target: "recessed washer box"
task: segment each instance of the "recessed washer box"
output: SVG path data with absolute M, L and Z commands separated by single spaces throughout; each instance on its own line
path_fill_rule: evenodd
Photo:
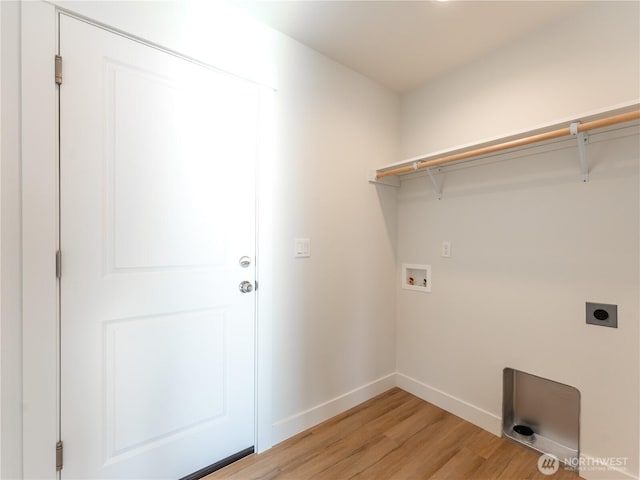
M 415 264 L 402 264 L 402 288 L 410 290 L 426 292 L 431 292 L 431 284 L 432 280 L 431 275 L 431 265 Z
M 586 323 L 588 324 L 608 327 L 617 328 L 617 305 L 598 303 L 586 302 Z

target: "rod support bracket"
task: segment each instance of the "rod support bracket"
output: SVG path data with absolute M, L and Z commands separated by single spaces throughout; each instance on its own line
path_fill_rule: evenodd
M 367 181 L 372 184 L 388 186 L 397 188 L 400 187 L 400 179 L 396 176 L 390 177 L 386 177 L 379 179 L 377 177 L 377 173 L 374 169 L 367 172 Z
M 426 168 L 429 177 L 433 185 L 438 200 L 442 200 L 442 180 L 440 181 L 436 180 L 436 179 L 433 174 L 431 168 Z
M 579 122 L 575 122 L 570 124 L 570 131 L 571 135 L 577 139 L 577 143 L 579 156 L 580 168 L 581 173 L 583 182 L 587 182 L 589 179 L 589 161 L 588 154 L 586 146 L 589 141 L 589 137 L 588 132 L 579 132 L 578 128 L 580 124 Z

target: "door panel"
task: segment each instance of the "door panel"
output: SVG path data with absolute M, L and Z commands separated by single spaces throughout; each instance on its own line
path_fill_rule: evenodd
M 223 418 L 225 411 L 225 397 L 219 393 L 224 392 L 225 372 L 224 366 L 226 317 L 225 312 L 212 310 L 155 317 L 128 318 L 110 322 L 104 326 L 105 350 L 105 430 L 108 458 L 113 458 L 132 450 L 146 448 L 166 438 Z
M 254 340 L 255 293 L 241 294 L 238 283 L 255 278 L 255 170 L 258 124 L 258 87 L 235 77 L 225 75 L 63 14 L 60 21 L 60 52 L 64 59 L 65 81 L 60 87 L 60 229 L 63 266 L 61 285 L 61 437 L 65 444 L 63 478 L 180 478 L 254 444 Z M 248 268 L 242 268 L 237 261 L 244 254 L 253 260 Z

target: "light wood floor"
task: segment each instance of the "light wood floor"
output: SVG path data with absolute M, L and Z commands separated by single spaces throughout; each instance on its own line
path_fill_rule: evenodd
M 247 480 L 251 479 L 334 480 L 352 479 L 409 480 L 417 479 L 488 480 L 580 480 L 577 475 L 561 467 L 554 476 L 540 474 L 537 467 L 538 454 L 526 448 L 495 436 L 398 388 L 394 388 L 362 404 L 292 438 L 259 455 L 251 455 L 205 478 L 209 480 L 230 479 Z

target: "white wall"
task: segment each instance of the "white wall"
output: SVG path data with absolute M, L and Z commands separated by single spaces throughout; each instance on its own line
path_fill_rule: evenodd
M 395 371 L 395 300 L 394 296 L 395 246 L 395 192 L 371 187 L 365 180 L 366 172 L 377 165 L 393 160 L 396 154 L 398 100 L 396 96 L 363 77 L 286 37 L 280 35 L 276 44 L 279 79 L 278 92 L 276 96 L 280 145 L 274 185 L 274 264 L 278 266 L 275 283 L 280 286 L 274 297 L 274 419 L 286 419 L 277 432 L 279 439 L 310 423 L 289 418 Z M 311 241 L 311 259 L 293 259 L 293 241 L 294 237 L 309 237 Z
M 425 177 L 404 181 L 398 199 L 398 262 L 427 263 L 433 266 L 433 294 L 416 293 L 398 288 L 397 360 L 401 383 L 496 432 L 500 423 L 503 367 L 511 367 L 578 387 L 582 394 L 581 453 L 597 457 L 629 457 L 628 472 L 638 476 L 639 282 L 639 143 L 636 128 L 635 136 L 613 139 L 595 135 L 589 148 L 593 162 L 590 182 L 581 183 L 575 146 L 543 154 L 544 149 L 494 158 L 506 161 L 446 172 L 443 199 L 438 201 Z M 401 121 L 401 152 L 408 157 L 506 134 L 640 97 L 639 3 L 592 4 L 583 12 L 426 85 L 402 98 Z M 585 325 L 585 301 L 618 304 L 619 326 L 617 330 Z M 452 258 L 440 258 L 440 242 L 452 241 Z M 598 478 L 598 472 L 582 472 L 584 478 Z M 609 471 L 600 478 L 612 478 Z
M 2 120 L 1 116 L 2 108 L 2 62 L 0 56 L 0 197 L 1 199 L 2 189 L 1 183 L 2 177 L 2 171 L 1 167 L 2 163 Z M 1 373 L 2 369 L 2 360 L 0 356 L 0 473 L 2 470 L 2 436 L 1 434 L 2 430 L 1 426 L 2 420 L 2 377 Z M 2 50 L 2 9 L 0 9 L 0 53 Z M 0 312 L 0 346 L 2 341 L 2 316 Z M 0 230 L 1 232 L 2 218 L 2 214 L 0 209 Z M 1 233 L 0 236 L 0 253 L 2 249 L 2 244 Z M 0 273 L 2 270 L 2 260 L 0 255 Z M 0 292 L 2 287 L 2 279 L 0 274 Z M 0 206 L 1 208 L 1 201 Z
M 640 95 L 639 75 L 640 67 L 638 20 L 640 15 L 638 2 L 592 2 L 581 12 L 435 80 L 403 96 L 401 119 L 401 159 L 501 136 L 555 121 L 562 118 L 637 99 Z
M 0 479 L 20 478 L 22 470 L 21 452 L 22 442 L 21 328 L 20 317 L 21 300 L 20 249 L 20 181 L 19 144 L 20 140 L 19 117 L 19 5 L 15 2 L 0 2 L 0 171 L 0 378 Z

